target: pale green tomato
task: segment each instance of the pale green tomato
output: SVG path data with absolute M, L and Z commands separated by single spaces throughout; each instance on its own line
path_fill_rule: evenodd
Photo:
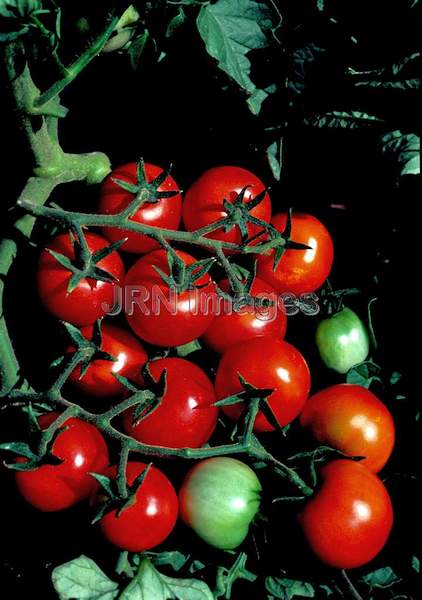
M 346 373 L 353 367 L 362 362 L 367 358 L 369 351 L 369 340 L 367 331 L 361 319 L 350 309 L 345 307 L 341 311 L 322 321 L 318 324 L 316 332 L 316 342 L 321 358 L 326 366 L 342 374 Z
M 180 515 L 183 521 L 195 531 L 205 542 L 219 549 L 233 549 L 240 545 L 248 534 L 249 525 L 259 509 L 260 501 L 261 485 L 254 471 L 241 461 L 228 457 L 214 457 L 202 461 L 196 464 L 188 473 L 179 492 L 180 510 Z

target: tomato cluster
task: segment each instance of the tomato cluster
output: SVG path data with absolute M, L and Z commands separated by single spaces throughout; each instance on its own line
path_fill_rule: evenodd
M 115 170 L 102 184 L 99 213 L 112 216 L 128 209 L 129 221 L 158 228 L 155 236 L 104 225 L 102 234 L 84 231 L 85 249 L 72 233 L 58 235 L 39 256 L 38 285 L 41 302 L 56 317 L 80 328 L 82 336 L 93 343 L 95 322 L 106 315 L 96 353 L 88 365 L 75 367 L 68 380 L 81 395 L 116 403 L 165 382 L 159 401 L 140 410 L 136 400 L 116 420 L 115 427 L 141 444 L 164 449 L 201 448 L 211 440 L 219 415 L 218 401 L 233 399 L 222 403 L 222 418 L 241 423 L 252 399 L 261 398 L 252 429 L 259 438 L 272 433 L 296 420 L 320 442 L 361 461 L 342 459 L 331 461 L 321 470 L 322 481 L 299 511 L 298 519 L 308 543 L 316 555 L 328 565 L 343 568 L 356 567 L 372 559 L 383 548 L 392 527 L 393 511 L 387 490 L 377 475 L 389 458 L 394 445 L 394 423 L 386 406 L 370 391 L 358 385 L 338 384 L 311 394 L 311 374 L 306 359 L 299 350 L 285 340 L 288 321 L 281 294 L 300 295 L 316 292 L 328 278 L 334 258 L 333 241 L 327 229 L 314 215 L 281 213 L 272 216 L 271 199 L 264 185 L 254 174 L 240 167 L 217 167 L 205 172 L 182 196 L 175 180 L 156 165 L 130 163 Z M 109 491 L 120 483 L 117 465 L 110 465 L 106 442 L 98 429 L 78 419 L 70 417 L 54 441 L 51 452 L 60 461 L 17 472 L 16 481 L 21 494 L 33 505 L 43 511 L 61 510 L 89 497 L 99 506 L 110 503 L 100 518 L 100 527 L 106 538 L 118 547 L 135 552 L 153 548 L 167 538 L 179 518 L 209 544 L 221 549 L 232 549 L 242 543 L 259 508 L 261 495 L 266 492 L 253 469 L 241 460 L 219 455 L 199 461 L 187 472 L 178 494 L 169 478 L 155 466 L 130 460 L 126 465 L 126 485 L 132 500 L 124 505 Z M 318 326 L 316 342 L 325 365 L 342 373 L 366 358 L 369 349 L 367 332 L 356 314 L 345 308 Z M 232 273 L 214 280 L 208 269 L 215 264 L 208 256 L 199 260 L 183 250 L 173 250 L 157 233 L 177 231 L 183 221 L 185 230 L 231 245 L 223 256 L 233 266 L 237 247 L 248 240 L 256 254 L 256 277 L 239 269 L 234 286 Z M 219 359 L 214 381 L 193 361 L 174 356 L 174 349 L 199 338 Z M 291 226 L 290 239 L 304 246 L 288 248 L 281 255 L 273 243 L 264 254 L 254 249 Z M 119 288 L 130 332 L 113 323 L 108 313 L 115 303 Z M 50 426 L 58 414 L 52 413 L 39 417 L 41 430 Z M 121 253 L 132 255 L 126 275 Z M 98 481 L 106 477 L 110 484 L 100 491 Z M 239 223 L 247 208 L 249 215 L 242 228 Z M 239 297 L 239 288 L 248 291 Z M 211 225 L 221 219 L 222 226 Z

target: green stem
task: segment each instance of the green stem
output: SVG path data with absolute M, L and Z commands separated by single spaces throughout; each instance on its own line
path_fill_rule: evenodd
M 16 238 L 22 236 L 28 240 L 30 236 L 35 222 L 34 216 L 27 214 L 17 220 L 13 226 L 11 234 L 3 239 L 0 244 L 0 375 L 1 387 L 0 396 L 7 394 L 17 383 L 19 379 L 19 365 L 9 335 L 4 313 L 4 292 L 8 274 L 18 251 L 17 242 Z M 21 195 L 21 198 L 28 197 L 41 203 L 46 201 L 56 184 L 55 180 L 32 177 L 28 181 Z
M 68 419 L 77 415 L 77 407 L 70 406 L 58 416 L 55 420 L 43 433 L 38 449 L 38 455 L 42 456 L 46 453 L 48 444 L 53 438 L 56 431 L 63 426 Z
M 46 28 L 40 19 L 36 16 L 32 15 L 31 18 L 32 21 L 39 31 L 44 38 L 49 42 L 50 42 L 52 32 Z M 52 56 L 57 66 L 62 74 L 66 73 L 66 68 L 63 64 L 58 54 L 57 49 L 54 45 L 51 45 L 51 50 Z
M 235 293 L 243 294 L 245 289 L 244 285 L 239 279 L 236 271 L 230 263 L 228 259 L 221 248 L 216 248 L 218 258 L 221 265 L 225 270 L 228 276 L 231 287 Z
M 73 212 L 46 206 L 39 207 L 30 202 L 19 202 L 20 205 L 34 215 L 52 219 L 71 225 L 77 223 L 84 226 L 99 227 L 117 227 L 125 230 L 143 234 L 157 239 L 160 237 L 170 240 L 197 245 L 216 251 L 219 249 L 225 249 L 235 251 L 241 251 L 242 247 L 236 244 L 195 235 L 195 232 L 190 232 L 177 230 L 163 229 L 130 220 L 123 219 L 120 214 L 114 215 L 103 215 Z
M 359 593 L 354 586 L 347 574 L 345 570 L 342 570 L 341 573 L 343 579 L 346 585 L 348 593 L 350 594 L 350 597 L 354 600 L 363 600 L 362 596 Z
M 114 17 L 105 30 L 97 39 L 73 64 L 66 68 L 66 73 L 63 78 L 54 83 L 48 90 L 40 95 L 34 102 L 35 107 L 41 107 L 61 93 L 79 74 L 101 51 L 107 42 L 113 31 L 119 19 L 118 17 Z
M 123 443 L 121 447 L 118 469 L 117 476 L 117 483 L 119 494 L 122 498 L 127 498 L 128 494 L 126 474 L 127 465 L 130 452 L 130 447 L 128 443 Z
M 124 401 L 114 408 L 102 414 L 92 413 L 78 405 L 74 404 L 63 398 L 55 386 L 43 394 L 16 391 L 11 394 L 12 400 L 21 399 L 34 402 L 42 398 L 49 401 L 57 408 L 73 409 L 71 414 L 93 424 L 109 437 L 119 442 L 122 449 L 126 453 L 131 452 L 153 457 L 174 457 L 191 460 L 199 460 L 211 457 L 239 454 L 245 454 L 273 465 L 278 473 L 299 489 L 304 496 L 310 496 L 314 491 L 298 476 L 296 472 L 279 461 L 269 453 L 258 443 L 253 439 L 252 430 L 257 411 L 253 401 L 250 403 L 246 420 L 246 429 L 240 442 L 225 444 L 209 448 L 175 448 L 149 445 L 142 443 L 114 428 L 111 424 L 112 419 L 136 402 L 133 398 Z M 52 436 L 57 427 L 54 422 L 50 428 Z

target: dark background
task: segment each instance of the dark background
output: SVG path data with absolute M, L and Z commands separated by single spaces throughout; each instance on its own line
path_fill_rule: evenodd
M 349 303 L 364 316 L 366 302 L 375 295 L 374 318 L 380 351 L 376 358 L 386 374 L 396 371 L 403 373 L 399 391 L 409 397 L 398 405 L 388 398 L 400 432 L 397 447 L 386 473 L 396 505 L 396 527 L 385 553 L 365 570 L 392 563 L 412 588 L 413 582 L 407 566 L 410 555 L 420 549 L 420 541 L 414 539 L 415 517 L 419 523 L 420 499 L 409 475 L 418 469 L 420 437 L 414 418 L 414 403 L 420 402 L 412 376 L 419 318 L 419 257 L 416 206 L 420 198 L 419 181 L 410 176 L 397 188 L 394 170 L 380 153 L 380 129 L 348 130 L 308 130 L 299 125 L 301 114 L 344 109 L 375 111 L 387 120 L 386 130 L 417 131 L 421 100 L 418 93 L 387 93 L 377 90 L 366 96 L 350 88 L 343 75 L 345 65 L 374 69 L 407 55 L 416 47 L 418 20 L 410 18 L 404 3 L 360 2 L 348 11 L 346 2 L 343 17 L 347 25 L 339 29 L 308 13 L 299 1 L 290 12 L 290 19 L 304 22 L 299 32 L 286 37 L 292 49 L 303 42 L 324 43 L 327 48 L 326 57 L 306 74 L 306 91 L 298 103 L 285 138 L 285 163 L 280 183 L 273 180 L 264 150 L 276 137 L 264 128 L 282 122 L 286 109 L 286 99 L 279 95 L 268 101 L 259 119 L 250 113 L 242 95 L 201 49 L 201 42 L 189 23 L 166 44 L 167 58 L 156 66 L 148 52 L 142 67 L 134 72 L 124 54 L 100 56 L 64 93 L 61 102 L 71 110 L 61 127 L 62 147 L 69 152 L 104 151 L 116 166 L 142 157 L 161 166 L 173 161 L 173 175 L 184 190 L 207 168 L 232 163 L 249 168 L 270 186 L 274 212 L 291 207 L 313 213 L 326 223 L 334 238 L 336 254 L 331 283 L 336 287 L 359 287 L 364 292 Z M 39 514 L 15 495 L 11 474 L 0 471 L 2 492 L 0 498 L 4 525 L 0 554 L 0 577 L 16 598 L 37 597 L 54 598 L 49 581 L 51 567 L 85 553 L 111 574 L 118 553 L 107 546 L 95 529 L 86 525 L 91 515 L 86 507 L 77 507 L 63 514 Z M 38 307 L 33 282 L 37 251 L 26 246 L 12 271 L 13 284 L 6 299 L 6 309 L 16 349 L 26 372 L 41 386 L 45 381 L 46 368 L 64 342 L 54 322 Z M 30 171 L 30 162 L 11 110 L 7 107 L 0 115 L 4 154 L 2 160 L 3 207 L 12 205 Z M 274 513 L 272 537 L 277 538 L 281 561 L 291 577 L 326 579 L 333 574 L 313 563 L 302 546 L 288 516 Z M 311 363 L 315 388 L 337 379 L 324 373 L 313 351 L 311 318 L 292 317 L 287 338 L 298 346 Z M 72 183 L 57 190 L 53 198 L 64 206 L 95 212 L 98 190 Z M 283 80 L 289 56 L 280 51 L 279 62 L 258 56 L 256 77 Z M 165 548 L 194 545 L 198 553 L 218 561 L 219 556 L 176 531 Z M 10 440 L 23 423 L 2 410 L 2 438 Z M 281 565 L 265 552 L 250 570 L 269 572 Z M 204 353 L 197 358 L 211 371 L 216 358 Z M 46 233 L 40 225 L 34 238 L 40 242 Z M 358 47 L 350 41 L 350 31 L 359 39 Z M 174 466 L 176 482 L 181 475 Z M 279 65 L 280 73 L 274 73 L 274 64 Z M 1 223 L 7 222 L 5 209 Z

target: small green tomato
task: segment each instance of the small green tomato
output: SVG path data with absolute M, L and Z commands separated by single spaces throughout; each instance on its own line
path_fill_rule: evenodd
M 235 548 L 240 545 L 247 536 L 249 527 L 259 508 L 262 487 L 254 471 L 241 461 L 228 457 L 214 457 L 202 461 L 196 464 L 188 473 L 179 492 L 180 508 L 180 514 L 183 521 L 189 526 L 207 543 L 217 548 L 226 550 Z
M 321 358 L 326 366 L 336 371 L 343 375 L 356 365 L 362 362 L 367 358 L 369 351 L 369 340 L 367 331 L 361 319 L 350 309 L 346 307 L 339 312 L 320 322 L 317 327 L 316 334 L 316 342 Z

